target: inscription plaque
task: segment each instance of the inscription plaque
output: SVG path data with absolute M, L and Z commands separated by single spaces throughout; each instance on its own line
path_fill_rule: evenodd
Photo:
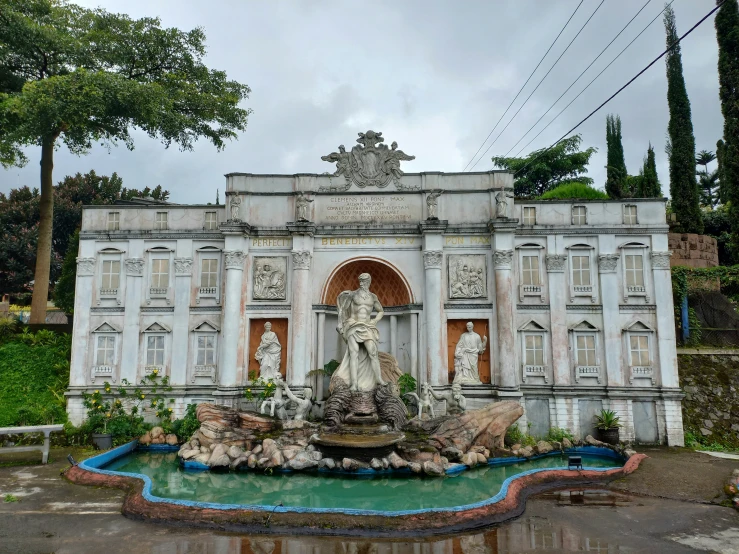
M 421 221 L 421 197 L 417 195 L 401 195 L 340 195 L 324 197 L 319 197 L 317 201 L 316 218 L 318 222 L 326 224 L 359 223 L 409 223 Z

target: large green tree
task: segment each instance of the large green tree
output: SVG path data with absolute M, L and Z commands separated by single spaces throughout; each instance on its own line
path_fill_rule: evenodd
M 122 143 L 133 149 L 132 127 L 138 129 L 168 145 L 175 143 L 185 150 L 191 149 L 198 138 L 204 137 L 220 149 L 246 127 L 249 110 L 238 106 L 250 91 L 247 86 L 228 79 L 225 72 L 210 69 L 204 65 L 205 35 L 201 28 L 185 32 L 175 28 L 163 28 L 157 18 L 132 19 L 126 15 L 110 13 L 102 9 L 88 9 L 60 0 L 0 0 L 0 162 L 7 166 L 26 164 L 26 146 L 39 146 L 41 168 L 38 240 L 33 295 L 31 322 L 44 322 L 48 294 L 53 222 L 53 153 L 62 143 L 74 154 L 86 153 L 95 142 Z
M 650 142 L 648 150 L 642 166 L 640 186 L 637 196 L 644 198 L 657 198 L 662 197 L 661 185 L 658 178 L 655 152 Z
M 514 192 L 516 196 L 538 196 L 561 185 L 571 183 L 581 183 L 589 185 L 593 184 L 593 179 L 585 176 L 590 158 L 597 151 L 593 146 L 581 151 L 581 135 L 576 135 L 561 141 L 552 148 L 537 150 L 522 158 L 510 157 L 492 157 L 494 166 L 514 172 Z
M 670 117 L 668 127 L 669 142 L 668 146 L 671 206 L 677 217 L 676 232 L 703 233 L 702 213 L 700 207 L 700 198 L 696 176 L 695 141 L 691 116 L 691 109 L 683 74 L 680 48 L 674 12 L 671 6 L 666 6 L 664 14 L 664 21 L 666 32 L 666 41 L 669 51 L 666 57 L 666 68 L 668 87 L 667 97 Z
M 606 192 L 610 198 L 616 199 L 621 198 L 626 195 L 628 187 L 627 185 L 628 175 L 626 167 L 622 142 L 621 125 L 621 121 L 620 116 L 609 114 L 606 120 L 607 162 L 606 170 L 607 174 L 605 188 Z
M 719 52 L 718 65 L 721 107 L 724 118 L 724 143 L 720 153 L 720 178 L 722 190 L 726 191 L 730 208 L 730 218 L 732 227 L 730 248 L 735 259 L 739 259 L 739 3 L 735 0 L 724 0 L 715 17 L 715 25 Z

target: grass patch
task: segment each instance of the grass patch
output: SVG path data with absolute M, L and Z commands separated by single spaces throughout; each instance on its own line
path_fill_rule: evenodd
M 4 501 L 5 503 L 9 503 L 18 502 L 18 498 L 15 496 L 11 494 L 6 494 L 4 497 Z
M 609 198 L 606 193 L 583 183 L 568 183 L 557 187 L 543 194 L 540 198 L 545 200 L 548 199 L 580 199 L 605 200 Z

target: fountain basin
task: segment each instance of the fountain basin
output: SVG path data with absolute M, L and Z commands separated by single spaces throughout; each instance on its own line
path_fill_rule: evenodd
M 395 445 L 405 440 L 405 434 L 397 431 L 389 431 L 385 425 L 370 425 L 358 426 L 354 425 L 343 427 L 334 431 L 323 432 L 315 434 L 311 437 L 310 442 L 318 447 L 324 457 L 330 457 L 336 459 L 348 458 L 368 462 L 374 458 L 380 459 L 389 455 L 394 449 Z

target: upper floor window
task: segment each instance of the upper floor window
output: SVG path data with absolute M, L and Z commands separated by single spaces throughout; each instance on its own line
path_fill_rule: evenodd
M 629 341 L 631 360 L 631 365 L 638 366 L 650 366 L 649 345 L 648 335 L 643 335 L 631 334 L 629 337 Z
M 119 288 L 120 280 L 120 261 L 116 260 L 104 260 L 102 264 L 102 274 L 101 289 L 106 290 L 115 290 Z
M 108 212 L 107 221 L 107 231 L 116 231 L 120 230 L 120 212 Z
M 540 276 L 539 261 L 538 255 L 524 255 L 522 258 L 522 285 L 535 285 L 537 286 L 541 284 Z
M 587 225 L 587 208 L 584 206 L 573 206 L 572 211 L 572 225 Z
M 168 230 L 168 212 L 157 212 L 155 222 L 155 230 Z
M 151 287 L 158 289 L 166 289 L 169 285 L 169 259 L 152 259 L 151 283 Z
M 596 366 L 595 334 L 579 334 L 576 338 L 576 362 L 578 366 Z
M 201 259 L 201 263 L 200 284 L 201 288 L 213 288 L 218 286 L 218 259 Z
M 599 330 L 592 324 L 586 320 L 570 328 L 571 341 L 570 346 L 573 356 L 573 361 L 575 368 L 575 380 L 577 384 L 581 378 L 596 378 L 600 384 L 600 365 L 598 351 L 598 336 Z
M 197 337 L 197 354 L 196 365 L 201 366 L 208 366 L 215 365 L 215 335 L 210 334 L 208 335 L 201 335 Z
M 624 224 L 629 225 L 637 225 L 637 206 L 633 205 L 624 205 L 623 210 L 623 214 Z
M 218 229 L 217 212 L 213 211 L 206 211 L 205 214 L 205 221 L 204 228 L 207 230 L 214 230 Z
M 642 253 L 634 254 L 628 253 L 624 255 L 624 258 L 626 286 L 628 287 L 630 292 L 639 292 L 644 290 L 644 265 Z
M 164 335 L 147 335 L 146 358 L 146 365 L 151 366 L 162 367 L 164 364 Z
M 101 334 L 97 336 L 96 353 L 96 361 L 95 365 L 100 366 L 113 366 L 115 362 L 115 348 L 116 336 L 111 334 Z
M 591 286 L 590 256 L 578 254 L 571 257 L 572 267 L 572 277 L 574 286 Z
M 536 225 L 536 207 L 524 207 L 523 210 L 522 221 L 523 225 Z

